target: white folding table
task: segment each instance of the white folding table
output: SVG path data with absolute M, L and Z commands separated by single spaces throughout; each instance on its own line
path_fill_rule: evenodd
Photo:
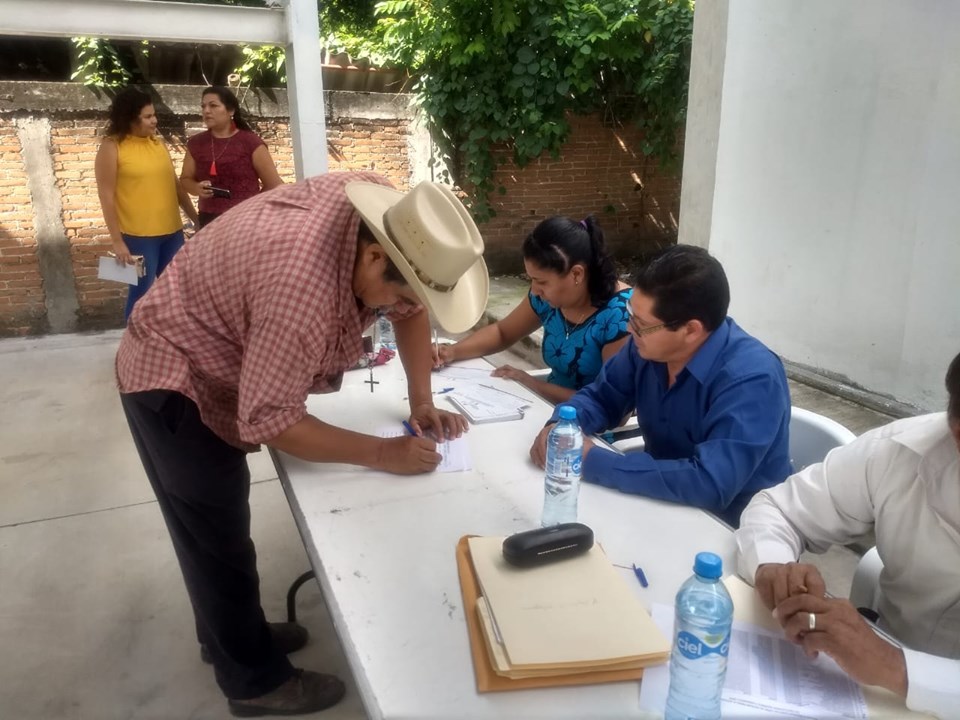
M 458 539 L 464 535 L 507 535 L 538 526 L 543 496 L 543 473 L 529 461 L 529 446 L 552 412 L 552 407 L 514 382 L 484 376 L 483 382 L 532 399 L 522 420 L 472 426 L 468 434 L 474 470 L 469 472 L 404 477 L 352 466 L 311 464 L 278 452 L 273 458 L 312 564 L 371 720 L 502 718 L 595 719 L 640 717 L 637 682 L 480 694 L 476 690 L 454 554 Z M 708 549 L 722 556 L 725 568 L 732 571 L 735 547 L 731 530 L 712 516 L 698 510 L 621 493 L 584 483 L 580 491 L 579 520 L 590 526 L 614 564 L 642 566 L 650 585 L 643 590 L 630 570 L 621 571 L 648 607 L 652 601 L 671 604 L 679 585 L 691 574 L 695 552 Z M 307 405 L 312 415 L 339 426 L 372 434 L 385 425 L 399 426 L 408 413 L 406 383 L 400 363 L 396 360 L 374 370 L 378 384 L 371 393 L 366 370 L 347 373 L 339 393 L 312 396 Z M 457 383 L 436 377 L 435 389 Z M 471 365 L 491 368 L 480 359 Z

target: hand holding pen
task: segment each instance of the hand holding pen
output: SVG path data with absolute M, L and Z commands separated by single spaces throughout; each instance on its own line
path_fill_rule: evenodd
M 456 360 L 454 348 L 454 345 L 448 343 L 440 344 L 436 329 L 434 329 L 433 356 L 434 369 L 439 369 L 455 361 Z
M 433 440 L 419 435 L 409 423 L 404 420 L 403 425 L 408 433 L 402 436 L 381 439 L 377 455 L 372 467 L 396 474 L 407 475 L 426 473 L 435 470 L 443 458 L 436 450 L 436 444 Z

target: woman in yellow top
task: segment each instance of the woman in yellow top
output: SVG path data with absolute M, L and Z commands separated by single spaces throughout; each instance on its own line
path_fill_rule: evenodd
M 180 186 L 169 154 L 162 140 L 157 137 L 157 118 L 150 96 L 135 88 L 127 88 L 116 95 L 111 106 L 107 134 L 98 151 L 95 163 L 95 171 L 99 197 L 105 221 L 112 240 L 113 250 L 119 263 L 134 264 L 133 255 L 143 255 L 145 272 L 137 285 L 130 286 L 124 317 L 128 318 L 136 301 L 146 293 L 156 278 L 171 261 L 184 242 L 183 227 L 178 205 L 194 223 L 198 222 L 197 212 L 187 194 Z

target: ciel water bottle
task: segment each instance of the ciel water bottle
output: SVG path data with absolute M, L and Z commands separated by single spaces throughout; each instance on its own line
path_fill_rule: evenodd
M 376 328 L 377 344 L 381 347 L 396 351 L 396 343 L 393 325 L 385 315 L 379 314 L 376 321 Z
M 675 640 L 670 662 L 670 684 L 664 720 L 718 720 L 721 716 L 721 696 L 726 671 L 733 614 L 733 602 L 722 581 L 722 559 L 714 553 L 702 552 L 695 556 L 694 575 L 681 586 L 675 600 Z
M 577 505 L 581 474 L 583 436 L 577 421 L 576 408 L 570 405 L 562 405 L 559 409 L 559 421 L 548 434 L 547 443 L 544 504 L 541 525 L 545 527 L 577 521 Z

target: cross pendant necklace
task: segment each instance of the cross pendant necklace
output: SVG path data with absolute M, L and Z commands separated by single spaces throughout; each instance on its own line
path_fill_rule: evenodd
M 368 366 L 369 372 L 369 380 L 363 382 L 370 385 L 370 392 L 373 393 L 375 384 L 379 384 L 379 381 L 374 380 L 373 373 L 373 365 Z

